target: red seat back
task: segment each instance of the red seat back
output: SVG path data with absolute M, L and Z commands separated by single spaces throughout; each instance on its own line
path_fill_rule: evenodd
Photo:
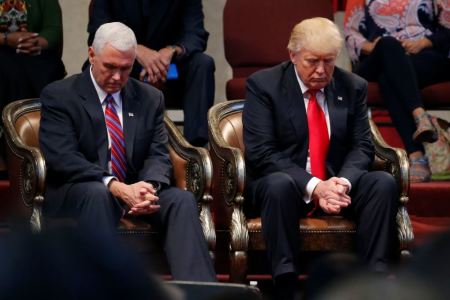
M 320 16 L 333 19 L 332 1 L 328 0 L 253 0 L 227 0 L 224 10 L 223 21 L 225 56 L 233 71 L 233 77 L 227 85 L 227 99 L 245 98 L 245 79 L 255 71 L 272 66 L 289 59 L 287 48 L 288 41 L 292 28 L 303 19 Z

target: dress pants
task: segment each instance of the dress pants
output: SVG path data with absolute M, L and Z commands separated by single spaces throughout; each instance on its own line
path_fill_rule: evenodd
M 369 81 L 374 81 L 379 83 L 380 89 L 384 102 L 401 137 L 407 152 L 424 151 L 423 146 L 419 143 L 415 143 L 412 138 L 416 128 L 415 122 L 412 116 L 412 111 L 416 108 L 424 106 L 420 97 L 420 89 L 433 84 L 450 80 L 450 59 L 447 57 L 449 53 L 444 54 L 432 49 L 425 49 L 418 53 L 410 55 L 406 54 L 404 49 L 396 39 L 391 37 L 383 37 L 379 41 L 371 54 L 362 56 L 359 64 L 355 69 L 355 73 Z
M 17 54 L 15 49 L 3 46 L 0 46 L 0 112 L 8 104 L 16 100 L 39 97 L 41 90 L 48 84 L 56 80 L 64 78 L 65 68 L 60 58 L 56 53 L 49 51 L 44 51 L 39 55 L 33 56 Z
M 286 173 L 276 172 L 261 178 L 251 184 L 247 190 L 247 200 L 251 201 L 252 207 L 261 214 L 263 235 L 267 246 L 267 251 L 272 270 L 272 274 L 275 279 L 279 276 L 291 273 L 298 274 L 299 266 L 299 237 L 298 226 L 299 218 L 305 217 L 309 210 L 310 206 L 306 205 L 303 199 L 303 193 L 298 188 L 292 177 Z M 394 178 L 386 172 L 376 171 L 363 174 L 358 183 L 352 187 L 351 193 L 352 203 L 348 208 L 344 209 L 342 213 L 353 217 L 357 224 L 357 251 L 361 258 L 365 260 L 371 269 L 377 271 L 387 271 L 387 266 L 392 257 L 396 246 L 395 239 L 396 235 L 397 189 Z
M 193 194 L 175 187 L 170 187 L 160 190 L 159 201 L 160 209 L 156 213 L 143 217 L 164 234 L 164 249 L 173 278 L 177 280 L 210 281 L 215 281 L 215 273 L 199 219 L 197 206 Z M 106 234 L 115 233 L 116 227 L 124 211 L 121 203 L 111 195 L 106 186 L 101 182 L 85 182 L 70 185 L 58 216 L 72 217 L 77 219 L 79 228 L 89 230 L 102 231 Z
M 176 62 L 179 72 L 179 80 L 167 80 L 167 92 L 171 93 L 181 91 L 180 99 L 182 100 L 184 115 L 184 135 L 191 144 L 198 146 L 203 146 L 208 140 L 208 125 L 207 116 L 209 108 L 214 104 L 215 84 L 215 80 L 214 76 L 215 68 L 214 60 L 206 54 L 200 52 L 191 54 L 188 58 L 183 58 Z

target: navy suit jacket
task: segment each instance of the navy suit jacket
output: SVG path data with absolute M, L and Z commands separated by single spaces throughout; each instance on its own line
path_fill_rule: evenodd
M 303 96 L 294 71 L 294 65 L 290 62 L 285 62 L 272 68 L 260 71 L 250 76 L 247 82 L 246 101 L 243 113 L 244 139 L 246 167 L 249 187 L 257 179 L 274 172 L 284 172 L 289 174 L 295 181 L 300 191 L 304 191 L 312 175 L 305 171 L 308 152 L 308 125 Z M 354 187 L 361 175 L 368 171 L 374 155 L 373 145 L 371 141 L 366 102 L 367 88 L 367 82 L 356 75 L 336 67 L 331 82 L 325 89 L 325 95 L 328 107 L 331 131 L 329 149 L 326 161 L 327 175 L 347 178 Z
M 108 144 L 107 129 L 101 104 L 90 76 L 89 69 L 82 73 L 48 85 L 41 93 L 42 106 L 39 139 L 46 163 L 47 170 L 46 191 L 46 208 L 49 212 L 57 210 L 71 184 L 81 182 L 97 181 L 102 182 L 102 177 L 111 175 L 108 170 Z M 127 168 L 126 182 L 131 183 L 139 181 L 157 181 L 169 185 L 172 173 L 172 167 L 167 147 L 168 139 L 163 119 L 164 115 L 164 101 L 161 92 L 149 85 L 130 78 L 122 91 L 123 123 L 127 163 Z
M 176 44 L 185 48 L 187 57 L 194 52 L 203 52 L 206 48 L 207 41 L 209 34 L 204 27 L 204 17 L 201 0 L 92 0 L 93 2 L 88 28 L 89 35 L 88 44 L 91 45 L 96 31 L 100 25 L 109 22 L 118 21 L 123 23 L 130 27 L 135 33 L 138 43 L 153 49 L 158 50 L 168 45 Z M 146 21 L 142 18 L 143 14 L 148 14 Z

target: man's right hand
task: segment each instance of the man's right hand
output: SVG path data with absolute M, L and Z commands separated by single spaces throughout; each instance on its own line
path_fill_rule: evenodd
M 346 182 L 341 179 L 336 177 L 333 177 L 327 180 L 319 182 L 313 192 L 312 197 L 313 200 L 318 202 L 320 207 L 325 213 L 332 214 L 336 214 L 340 213 L 341 209 L 346 207 L 351 204 L 351 199 L 349 195 L 347 195 L 348 187 Z
M 151 214 L 159 210 L 160 206 L 156 204 L 159 199 L 156 195 L 156 191 L 153 186 L 149 183 L 142 181 L 129 185 L 125 184 L 114 179 L 109 183 L 109 190 L 115 197 L 120 199 L 126 203 L 130 208 L 129 213 L 133 215 Z
M 168 63 L 167 65 L 164 59 L 159 52 L 146 47 L 142 45 L 137 45 L 137 60 L 142 67 L 143 68 L 139 76 L 142 82 L 147 76 L 149 83 L 153 84 L 167 77 Z

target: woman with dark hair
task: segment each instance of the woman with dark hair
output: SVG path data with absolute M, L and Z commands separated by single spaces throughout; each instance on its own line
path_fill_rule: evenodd
M 425 110 L 420 95 L 420 89 L 439 82 L 450 80 L 450 62 L 449 58 L 450 42 L 450 2 L 445 0 L 348 0 L 346 9 L 345 26 L 345 36 L 347 48 L 353 64 L 353 71 L 369 81 L 378 81 L 384 102 L 401 137 L 410 159 L 410 182 L 418 182 L 429 181 L 431 177 L 428 160 L 424 153 L 423 142 L 436 142 L 437 134 L 429 115 Z
M 25 98 L 38 97 L 42 88 L 50 82 L 63 78 L 65 74 L 65 69 L 61 60 L 62 44 L 63 39 L 61 10 L 57 0 L 0 0 L 0 107 L 1 111 L 9 102 Z

